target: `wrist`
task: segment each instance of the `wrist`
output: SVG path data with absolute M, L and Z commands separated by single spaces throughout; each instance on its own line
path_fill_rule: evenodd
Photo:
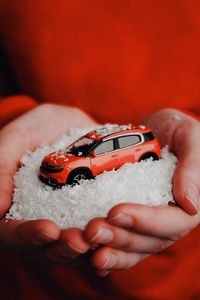
M 17 95 L 15 96 L 11 96 L 3 98 L 0 99 L 0 128 L 2 128 L 8 124 L 10 122 L 14 120 L 25 113 L 31 110 L 37 106 L 37 102 L 35 100 L 28 96 L 24 95 Z
M 70 128 L 76 128 L 89 127 L 94 126 L 98 124 L 93 118 L 82 110 L 77 107 L 58 104 L 46 103 L 47 104 L 42 104 L 38 107 L 40 107 L 46 111 L 48 111 L 50 115 L 54 115 L 61 119 L 66 120 L 67 120 L 68 126 Z
M 98 123 L 89 115 L 82 110 L 76 107 L 68 107 L 69 113 L 71 112 L 76 121 L 77 122 L 73 124 L 73 127 L 78 127 L 76 128 L 83 127 L 89 127 L 98 125 Z

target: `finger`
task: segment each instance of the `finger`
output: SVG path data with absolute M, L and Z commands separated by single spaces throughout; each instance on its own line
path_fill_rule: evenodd
M 108 218 L 107 219 L 109 223 L 129 229 L 129 230 L 160 238 L 164 239 L 168 239 L 174 241 L 179 239 L 189 232 L 193 228 L 198 224 L 200 219 L 200 215 L 191 216 L 178 207 L 166 206 L 168 207 L 161 206 L 155 207 L 136 204 L 121 204 L 112 208 L 108 214 Z
M 25 139 L 19 132 L 19 137 L 17 137 L 17 134 L 8 130 L 3 130 L 5 131 L 1 131 L 0 138 L 0 200 L 1 198 L 0 205 L 0 217 L 4 216 L 10 206 L 11 206 L 13 189 L 13 177 L 15 172 L 17 168 L 18 162 L 22 153 L 23 152 L 19 149 L 27 149 L 24 144 L 25 143 Z M 12 147 L 12 151 L 10 151 L 11 146 L 9 140 L 10 138 L 12 143 L 13 143 Z M 15 150 L 13 152 L 13 146 Z
M 178 163 L 174 174 L 173 181 L 173 190 L 174 196 L 179 205 L 187 212 L 192 215 L 196 214 L 199 210 L 200 200 L 200 182 L 199 178 L 200 168 L 200 159 L 199 155 L 200 147 L 200 141 L 199 137 L 200 133 L 200 125 L 197 121 L 193 120 L 188 125 L 188 122 L 183 123 L 176 131 L 174 136 L 173 141 L 174 150 L 178 157 Z
M 22 251 L 27 251 L 31 249 L 40 247 L 44 245 L 52 242 L 58 240 L 61 232 L 60 228 L 53 222 L 48 220 L 21 221 L 17 220 L 6 220 L 4 219 L 0 221 L 0 242 L 1 248 L 6 249 Z
M 51 245 L 42 249 L 37 250 L 31 253 L 24 254 L 24 260 L 27 262 L 32 264 L 34 261 L 34 265 L 42 267 L 47 266 L 57 266 L 61 265 L 63 266 L 68 265 L 71 261 L 76 259 L 77 257 L 86 253 L 89 249 L 89 244 L 83 239 L 81 230 L 76 228 L 71 228 L 63 231 L 59 240 Z
M 131 232 L 125 229 L 111 225 L 103 218 L 97 218 L 89 222 L 84 232 L 84 237 L 88 242 L 93 243 L 103 244 L 108 246 L 114 248 L 128 252 L 145 253 L 156 253 L 164 249 L 172 244 L 172 240 L 162 239 L 158 238 L 139 234 L 135 232 Z
M 93 255 L 91 262 L 94 268 L 101 271 L 112 270 L 122 270 L 130 268 L 134 266 L 144 259 L 144 258 L 148 257 L 148 254 L 128 253 L 108 247 L 102 247 L 102 248 L 96 251 Z

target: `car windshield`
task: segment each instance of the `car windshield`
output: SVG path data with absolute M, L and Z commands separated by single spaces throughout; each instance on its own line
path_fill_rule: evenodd
M 73 143 L 68 147 L 65 149 L 66 153 L 69 153 L 76 156 L 86 156 L 91 149 L 97 142 L 96 140 L 88 137 L 84 136 Z

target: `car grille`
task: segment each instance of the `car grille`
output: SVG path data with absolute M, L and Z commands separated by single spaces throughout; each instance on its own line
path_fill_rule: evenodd
M 40 168 L 40 170 L 45 172 L 52 173 L 61 172 L 64 168 L 59 166 L 55 166 L 46 164 L 42 164 Z

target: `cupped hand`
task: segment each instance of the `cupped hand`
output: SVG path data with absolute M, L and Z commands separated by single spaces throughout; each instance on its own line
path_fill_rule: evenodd
M 173 192 L 176 203 L 175 205 L 152 207 L 127 203 L 118 205 L 111 209 L 106 218 L 97 218 L 90 221 L 86 227 L 84 234 L 85 239 L 90 243 L 94 243 L 101 246 L 95 253 L 92 258 L 92 263 L 99 275 L 104 276 L 108 274 L 111 270 L 121 270 L 129 268 L 133 266 L 151 254 L 158 252 L 169 246 L 182 237 L 200 223 L 200 214 L 199 210 L 200 200 L 200 182 L 199 178 L 200 166 L 200 159 L 199 155 L 200 147 L 200 123 L 194 118 L 177 110 L 167 109 L 155 113 L 143 120 L 143 123 L 150 127 L 155 134 L 160 140 L 161 146 L 168 145 L 170 150 L 178 157 L 178 163 L 173 178 Z
M 39 265 L 64 264 L 87 251 L 89 247 L 88 243 L 84 241 L 80 230 L 76 228 L 71 228 L 66 230 L 62 230 L 53 222 L 49 220 L 36 220 L 32 221 L 10 220 L 5 220 L 5 215 L 11 205 L 14 184 L 13 183 L 13 176 L 18 167 L 21 156 L 28 150 L 33 150 L 42 144 L 50 143 L 54 141 L 62 134 L 68 131 L 69 128 L 76 127 L 93 126 L 95 123 L 92 119 L 78 109 L 50 104 L 43 104 L 15 120 L 5 127 L 0 132 L 0 229 L 0 250 L 9 250 L 23 255 L 24 259 L 30 262 L 34 265 L 39 264 Z

